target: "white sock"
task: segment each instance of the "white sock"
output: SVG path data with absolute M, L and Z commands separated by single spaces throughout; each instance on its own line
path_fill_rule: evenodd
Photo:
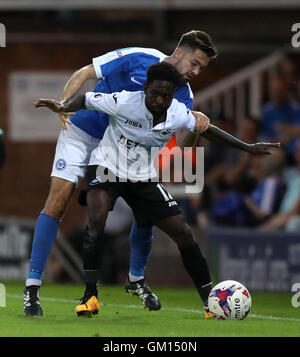
M 129 275 L 128 275 L 130 282 L 134 283 L 135 282 L 140 281 L 138 280 L 144 279 L 144 276 L 138 276 L 132 275 L 129 271 Z
M 41 286 L 42 282 L 41 280 L 37 279 L 27 279 L 26 282 L 26 287 L 33 285 L 37 286 Z

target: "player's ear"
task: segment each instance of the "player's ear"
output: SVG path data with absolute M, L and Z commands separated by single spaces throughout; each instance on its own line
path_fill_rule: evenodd
M 176 59 L 180 59 L 183 53 L 183 49 L 179 47 L 177 47 L 174 52 L 173 55 L 174 58 Z

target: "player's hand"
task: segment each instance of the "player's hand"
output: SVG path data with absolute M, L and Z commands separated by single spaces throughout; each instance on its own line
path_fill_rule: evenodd
M 75 115 L 75 113 L 71 112 L 73 113 L 58 113 L 58 115 L 61 121 L 61 124 L 62 130 L 67 130 L 67 128 L 66 124 L 68 124 L 72 125 L 72 123 L 69 118 L 69 115 Z
M 61 125 L 63 130 L 67 130 L 66 124 L 68 124 L 72 125 L 72 123 L 68 117 L 76 114 L 73 112 L 64 112 L 63 109 L 64 109 L 62 103 L 56 100 L 52 99 L 38 99 L 38 101 L 33 105 L 37 108 L 42 107 L 46 107 L 50 110 L 58 114 L 61 121 Z
M 200 112 L 192 111 L 192 114 L 195 116 L 196 120 L 195 132 L 200 134 L 207 130 L 208 129 L 210 124 L 210 120 L 207 116 Z
M 268 155 L 272 154 L 273 150 L 276 149 L 280 148 L 280 144 L 279 142 L 273 143 L 268 143 L 261 142 L 261 143 L 248 144 L 248 152 L 252 154 L 261 155 Z
M 43 99 L 41 98 L 33 105 L 37 108 L 42 107 L 46 107 L 52 111 L 58 113 L 62 112 L 63 110 L 63 108 L 62 103 L 56 100 L 52 99 Z

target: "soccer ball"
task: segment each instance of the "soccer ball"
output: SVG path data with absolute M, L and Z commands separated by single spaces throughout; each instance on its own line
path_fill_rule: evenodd
M 252 301 L 249 293 L 245 286 L 240 283 L 236 281 L 230 280 L 226 280 L 216 285 L 211 291 L 209 296 L 208 303 L 209 310 L 215 318 L 225 320 L 229 319 L 240 320 L 244 319 L 248 314 L 250 310 Z

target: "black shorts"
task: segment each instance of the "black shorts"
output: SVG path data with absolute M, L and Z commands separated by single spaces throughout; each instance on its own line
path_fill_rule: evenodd
M 99 178 L 99 169 L 96 175 L 96 173 L 98 166 L 88 166 L 86 175 L 87 191 L 98 189 L 105 190 L 111 198 L 111 211 L 118 197 L 122 197 L 131 208 L 138 226 L 142 227 L 154 225 L 162 219 L 182 213 L 182 212 L 177 203 L 170 195 L 160 182 L 141 181 L 137 182 L 133 182 L 129 181 L 123 182 L 112 174 L 110 175 L 118 182 L 101 182 L 101 175 Z M 106 168 L 105 174 L 109 173 Z

